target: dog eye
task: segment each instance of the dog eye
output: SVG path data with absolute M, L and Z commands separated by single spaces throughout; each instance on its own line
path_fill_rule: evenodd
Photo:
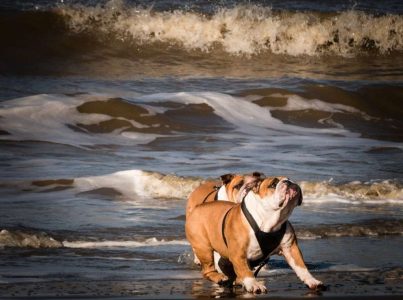
M 268 187 L 271 188 L 275 189 L 277 185 L 279 182 L 279 181 L 276 177 L 272 182 L 270 186 Z
M 241 182 L 234 186 L 234 188 L 239 189 L 241 188 L 244 183 L 242 180 Z

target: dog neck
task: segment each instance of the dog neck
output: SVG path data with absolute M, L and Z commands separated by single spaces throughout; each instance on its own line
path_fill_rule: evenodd
M 218 192 L 217 199 L 223 201 L 229 201 L 226 189 L 226 185 L 222 185 L 219 189 Z
M 258 195 L 251 191 L 249 191 L 244 199 L 246 207 L 259 227 L 260 230 L 266 232 L 272 232 L 276 231 L 280 229 L 282 224 L 288 219 L 289 214 L 284 214 L 283 210 L 279 209 L 275 210 L 268 205 L 267 206 L 267 201 L 271 201 L 268 199 L 263 199 Z

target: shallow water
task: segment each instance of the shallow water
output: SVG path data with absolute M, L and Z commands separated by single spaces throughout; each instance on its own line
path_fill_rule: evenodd
M 403 109 L 402 5 L 397 1 L 338 2 L 253 1 L 243 5 L 223 0 L 219 5 L 203 1 L 156 1 L 152 7 L 142 1 L 66 1 L 59 3 L 44 0 L 30 3 L 26 1 L 3 1 L 0 5 L 0 37 L 3 42 L 0 52 L 0 228 L 0 282 L 7 283 L 77 279 L 88 280 L 106 280 L 200 279 L 198 269 L 192 263 L 191 250 L 184 233 L 186 196 L 201 182 L 230 172 L 239 173 L 262 172 L 267 175 L 286 175 L 301 184 L 305 203 L 292 214 L 291 221 L 296 229 L 305 258 L 312 270 L 332 272 L 401 270 L 403 183 Z M 263 271 L 263 277 L 291 272 L 279 257 L 273 257 L 270 271 Z

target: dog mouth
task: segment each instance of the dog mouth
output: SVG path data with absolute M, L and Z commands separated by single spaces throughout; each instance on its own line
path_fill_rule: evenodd
M 300 203 L 302 198 L 300 188 L 295 184 L 287 180 L 285 180 L 283 185 L 284 193 L 282 198 L 278 205 L 279 205 L 279 208 L 283 208 L 286 207 L 289 202 L 293 200 L 298 200 L 298 206 Z

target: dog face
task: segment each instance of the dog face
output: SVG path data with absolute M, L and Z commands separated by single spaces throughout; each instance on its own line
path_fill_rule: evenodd
M 286 208 L 291 209 L 298 205 L 302 205 L 302 192 L 299 186 L 295 183 L 291 181 L 286 177 L 268 177 L 261 181 L 256 187 L 254 191 L 257 195 L 258 194 L 264 203 L 273 210 L 282 210 Z
M 244 195 L 247 190 L 252 188 L 258 180 L 260 180 L 263 175 L 258 172 L 253 172 L 255 173 L 245 175 L 235 174 L 226 174 L 221 176 L 222 182 L 225 186 L 228 199 L 229 200 L 236 203 L 240 203 L 242 200 Z

